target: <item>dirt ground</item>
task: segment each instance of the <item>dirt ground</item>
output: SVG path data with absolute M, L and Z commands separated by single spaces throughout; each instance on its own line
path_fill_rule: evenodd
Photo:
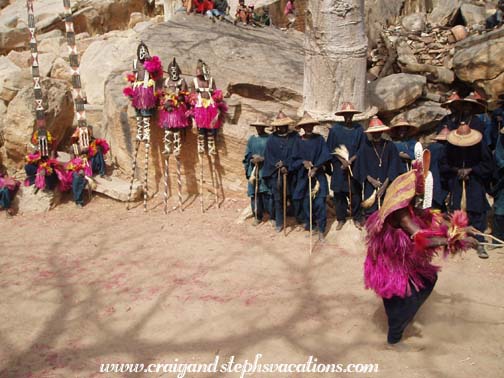
M 202 216 L 197 200 L 187 204 L 184 212 L 163 213 L 160 196 L 149 203 L 150 211 L 144 215 L 141 205 L 127 212 L 123 204 L 97 197 L 82 210 L 67 202 L 45 215 L 24 214 L 9 220 L 0 212 L 0 377 L 52 378 L 109 377 L 175 377 L 174 373 L 100 374 L 99 369 L 101 363 L 143 363 L 212 362 L 217 354 L 222 362 L 234 354 L 236 361 L 253 360 L 257 353 L 262 354 L 261 362 L 304 363 L 313 355 L 321 363 L 371 363 L 379 365 L 379 372 L 364 376 L 390 377 L 501 377 L 504 366 L 504 249 L 491 251 L 489 260 L 480 260 L 473 251 L 441 262 L 443 270 L 433 293 L 417 316 L 414 326 L 409 328 L 402 344 L 394 348 L 386 347 L 386 320 L 381 300 L 363 286 L 364 236 L 348 223 L 341 232 L 331 231 L 325 244 L 316 246 L 313 256 L 309 256 L 309 240 L 302 230 L 292 230 L 287 237 L 276 233 L 268 223 L 254 228 L 249 220 L 239 225 L 236 220 L 249 201 L 243 198 L 228 198 L 220 209 L 211 208 Z M 255 377 L 363 376 L 363 374 L 254 374 Z M 221 374 L 189 373 L 185 377 L 213 377 Z M 227 373 L 225 377 L 240 377 L 239 373 Z

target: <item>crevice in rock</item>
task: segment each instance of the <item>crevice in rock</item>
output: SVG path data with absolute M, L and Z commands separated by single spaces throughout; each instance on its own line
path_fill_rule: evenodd
M 236 83 L 234 84 L 228 84 L 226 97 L 236 94 L 243 97 L 261 101 L 285 101 L 294 100 L 302 103 L 302 94 L 287 88 L 269 88 L 265 86 L 248 83 Z

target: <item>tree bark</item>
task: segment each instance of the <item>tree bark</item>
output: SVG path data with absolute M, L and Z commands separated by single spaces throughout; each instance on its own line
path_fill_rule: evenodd
M 306 13 L 305 52 L 303 109 L 320 120 L 333 120 L 337 118 L 334 114 L 343 102 L 351 101 L 359 111 L 367 112 L 359 118 L 367 118 L 374 110 L 367 108 L 366 97 L 366 70 L 367 40 L 364 23 L 364 0 L 308 0 Z
M 177 3 L 180 1 L 176 0 L 165 0 L 163 1 L 164 11 L 164 22 L 168 21 L 173 18 L 177 9 Z

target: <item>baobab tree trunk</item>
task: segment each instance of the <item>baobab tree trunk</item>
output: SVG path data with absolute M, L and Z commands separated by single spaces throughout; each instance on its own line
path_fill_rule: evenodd
M 174 16 L 177 9 L 177 4 L 181 1 L 179 0 L 165 0 L 163 1 L 164 11 L 164 21 L 166 21 L 170 20 Z
M 351 101 L 359 110 L 367 112 L 359 118 L 366 118 L 374 111 L 367 108 L 366 99 L 366 70 L 367 40 L 364 23 L 364 0 L 308 0 L 306 16 L 303 109 L 320 120 L 333 120 L 337 118 L 334 114 L 342 102 Z

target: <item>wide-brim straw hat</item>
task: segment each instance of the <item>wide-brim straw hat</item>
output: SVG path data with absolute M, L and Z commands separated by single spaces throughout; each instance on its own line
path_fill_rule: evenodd
M 294 120 L 287 116 L 281 111 L 280 110 L 276 117 L 271 123 L 272 128 L 273 127 L 288 126 L 294 123 Z
M 257 117 L 257 119 L 255 121 L 251 122 L 249 126 L 252 127 L 267 127 L 271 126 L 267 123 L 267 119 L 264 117 Z
M 343 102 L 341 106 L 341 109 L 334 114 L 338 116 L 343 116 L 346 114 L 350 114 L 355 115 L 353 114 L 358 114 L 362 113 L 362 112 L 355 109 L 354 105 L 350 102 Z
M 451 103 L 458 100 L 461 100 L 461 98 L 457 92 L 455 92 L 451 94 L 445 102 L 441 104 L 441 107 L 446 108 L 448 108 Z
M 470 114 L 479 114 L 487 112 L 487 108 L 485 100 L 478 96 L 473 93 L 472 94 L 462 99 L 455 100 L 450 103 L 448 107 L 457 111 L 461 111 L 469 109 Z
M 305 111 L 301 120 L 297 123 L 295 127 L 296 129 L 300 128 L 304 126 L 311 125 L 316 126 L 314 125 L 319 125 L 319 122 L 313 118 Z
M 447 140 L 450 144 L 461 147 L 468 147 L 473 146 L 479 143 L 483 138 L 482 134 L 478 131 L 470 128 L 466 123 L 462 122 L 457 129 L 451 131 L 448 135 Z
M 440 131 L 434 138 L 434 140 L 441 141 L 446 141 L 447 139 L 447 137 L 450 132 L 449 128 L 446 126 L 444 126 Z
M 382 121 L 376 116 L 373 116 L 370 121 L 368 128 L 363 132 L 367 133 L 382 132 L 389 131 L 390 129 L 388 126 L 384 125 Z

